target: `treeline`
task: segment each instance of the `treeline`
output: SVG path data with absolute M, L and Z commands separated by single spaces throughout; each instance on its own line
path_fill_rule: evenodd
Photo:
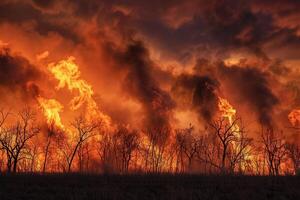
M 84 115 L 80 115 L 70 122 L 70 128 L 59 128 L 55 125 L 55 121 L 46 125 L 42 125 L 37 122 L 37 115 L 32 109 L 27 107 L 16 114 L 0 110 L 0 171 L 9 173 L 24 172 L 50 173 L 54 172 L 109 173 L 125 174 L 130 173 L 160 173 L 164 172 L 173 173 L 225 174 L 281 175 L 298 173 L 300 168 L 300 146 L 296 143 L 287 142 L 284 138 L 282 132 L 277 132 L 269 128 L 262 128 L 258 138 L 254 139 L 249 136 L 240 118 L 231 121 L 221 118 L 208 124 L 208 128 L 202 132 L 197 131 L 191 126 L 184 129 L 178 129 L 174 130 L 170 127 L 152 127 L 145 130 L 133 130 L 125 126 L 117 126 L 109 129 L 100 121 L 87 120 Z

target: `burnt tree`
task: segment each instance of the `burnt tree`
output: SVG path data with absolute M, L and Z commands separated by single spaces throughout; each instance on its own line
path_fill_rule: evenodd
M 35 136 L 40 130 L 39 126 L 35 125 L 35 114 L 30 108 L 26 108 L 18 113 L 18 119 L 16 123 L 11 126 L 7 128 L 3 128 L 1 132 L 0 141 L 2 148 L 5 149 L 6 154 L 7 158 L 7 172 L 17 172 L 17 166 L 19 161 L 25 157 L 23 156 L 27 153 L 27 149 L 29 149 L 28 142 L 31 138 Z
M 75 129 L 74 133 L 74 137 L 71 139 L 73 140 L 71 143 L 66 145 L 67 149 L 62 149 L 63 154 L 64 153 L 66 159 L 67 165 L 67 169 L 66 167 L 67 172 L 71 172 L 73 162 L 76 154 L 81 145 L 82 145 L 90 138 L 96 135 L 96 129 L 100 127 L 101 123 L 102 122 L 96 121 L 87 121 L 87 119 L 85 119 L 83 115 L 78 116 L 80 117 L 75 118 L 75 119 L 71 124 L 74 129 Z
M 281 165 L 287 153 L 285 146 L 286 145 L 284 140 L 281 135 L 283 135 L 275 132 L 271 129 L 264 130 L 264 128 L 262 128 L 261 135 L 263 147 L 263 150 L 267 164 L 269 173 L 269 175 L 280 175 L 280 171 Z

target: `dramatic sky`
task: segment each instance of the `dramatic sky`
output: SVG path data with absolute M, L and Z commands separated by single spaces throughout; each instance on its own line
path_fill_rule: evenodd
M 67 119 L 73 112 L 67 107 L 75 92 L 64 89 L 57 90 L 57 80 L 48 72 L 47 65 L 73 57 L 81 72 L 80 77 L 91 85 L 94 91 L 94 98 L 102 112 L 109 116 L 116 123 L 122 123 L 141 128 L 154 125 L 170 124 L 176 127 L 186 127 L 191 123 L 201 129 L 218 114 L 218 96 L 227 99 L 248 127 L 271 126 L 282 129 L 291 126 L 287 115 L 294 109 L 300 109 L 300 0 L 150 0 L 0 0 L 0 89 L 2 106 L 16 107 L 21 103 L 36 104 L 36 96 L 55 99 L 64 105 L 63 114 Z

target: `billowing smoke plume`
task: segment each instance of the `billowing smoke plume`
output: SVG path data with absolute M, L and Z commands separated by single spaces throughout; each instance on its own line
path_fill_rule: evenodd
M 154 79 L 152 74 L 153 70 L 153 64 L 150 59 L 147 50 L 141 42 L 133 42 L 127 46 L 125 52 L 119 52 L 117 55 L 120 67 L 124 67 L 126 72 L 126 76 L 124 80 L 124 88 L 132 97 L 140 102 L 144 110 L 146 117 L 144 121 L 146 128 L 160 128 L 169 126 L 169 119 L 171 111 L 174 106 L 174 103 L 171 98 L 167 92 L 161 89 Z
M 178 77 L 175 83 L 172 88 L 172 92 L 174 96 L 184 101 L 188 104 L 190 104 L 191 108 L 196 110 L 199 115 L 199 119 L 203 119 L 207 122 L 211 121 L 217 109 L 218 98 L 216 93 L 219 85 L 218 81 L 215 80 L 207 76 L 203 76 L 191 75 L 183 74 Z
M 8 48 L 0 48 L 0 85 L 1 89 L 8 90 L 12 92 L 20 92 L 24 98 L 28 98 L 35 97 L 39 92 L 39 87 L 34 83 L 41 75 L 40 71 L 36 67 L 29 63 L 29 61 L 22 57 L 17 55 L 13 55 Z
M 34 31 L 42 35 L 47 36 L 50 32 L 54 32 L 65 38 L 74 42 L 80 42 L 80 37 L 75 33 L 74 28 L 75 27 L 74 23 L 68 22 L 70 23 L 65 23 L 60 20 L 62 16 L 54 16 L 48 13 L 43 12 L 39 9 L 32 5 L 32 3 L 27 3 L 24 1 L 19 2 L 15 1 L 0 1 L 0 22 L 8 22 L 14 24 L 20 25 L 29 21 L 34 20 L 35 24 L 31 27 L 35 30 Z M 45 3 L 41 3 L 41 1 L 35 1 L 38 2 L 38 6 L 44 7 L 48 7 L 55 4 L 55 1 L 42 1 Z
M 224 80 L 224 83 L 229 85 L 231 93 L 235 95 L 240 101 L 245 103 L 253 109 L 257 114 L 259 122 L 267 126 L 272 126 L 272 116 L 275 106 L 279 103 L 279 99 L 274 95 L 269 85 L 268 80 L 268 74 L 261 72 L 258 68 L 244 67 L 239 67 L 237 66 L 227 67 L 221 63 L 218 68 L 222 79 Z

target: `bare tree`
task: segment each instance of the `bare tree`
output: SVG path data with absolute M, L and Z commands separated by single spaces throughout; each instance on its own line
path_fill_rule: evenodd
M 126 127 L 120 125 L 114 132 L 110 133 L 106 133 L 102 134 L 102 138 L 99 142 L 98 150 L 98 154 L 100 155 L 101 160 L 103 169 L 106 174 L 111 172 L 118 173 L 128 173 L 130 164 L 131 164 L 133 156 L 137 154 L 133 154 L 139 150 L 140 143 L 139 136 L 138 132 L 134 130 L 130 130 Z
M 2 136 L 6 130 L 5 131 L 4 125 L 7 118 L 10 113 L 9 112 L 4 110 L 5 109 L 0 109 L 0 138 L 1 140 Z M 4 160 L 5 154 L 6 156 L 7 155 L 7 152 L 4 146 L 2 145 L 0 145 L 1 155 L 1 166 L 0 170 L 2 169 L 2 165 L 3 165 L 5 161 Z M 8 162 L 12 162 L 11 161 L 7 156 L 6 157 L 7 160 L 7 165 L 11 165 L 9 164 L 8 163 Z M 0 140 L 0 144 L 2 144 L 1 142 Z
M 42 171 L 44 174 L 47 170 L 47 166 L 50 152 L 51 148 L 52 145 L 51 145 L 53 141 L 57 140 L 60 137 L 58 136 L 63 134 L 63 130 L 62 130 L 58 127 L 55 125 L 55 121 L 53 121 L 49 124 L 48 125 L 46 131 L 46 140 L 45 145 L 43 151 L 44 154 L 44 158 L 42 167 Z
M 207 173 L 214 173 L 217 171 L 222 171 L 222 169 L 219 163 L 220 158 L 221 147 L 219 141 L 219 140 L 216 134 L 211 134 L 207 133 L 201 136 L 201 138 L 202 142 L 200 150 L 198 154 L 197 153 L 197 158 L 200 163 L 204 165 L 204 172 Z
M 78 165 L 79 165 L 78 167 L 80 172 L 86 171 L 90 170 L 89 169 L 90 153 L 92 150 L 90 146 L 90 143 L 85 143 L 81 145 L 80 145 L 77 152 L 78 160 Z
M 25 171 L 28 171 L 33 172 L 37 170 L 37 162 L 38 156 L 40 152 L 39 151 L 39 146 L 37 142 L 38 141 L 32 142 L 32 140 L 31 139 L 31 143 L 28 144 L 29 148 L 28 147 L 27 151 L 25 155 L 25 159 L 23 160 L 28 160 L 29 164 L 28 169 Z
M 53 143 L 52 144 L 53 148 L 51 148 L 51 149 L 54 155 L 55 156 L 51 157 L 52 154 L 50 153 L 51 151 L 49 151 L 47 158 L 48 162 L 47 160 L 47 166 L 51 165 L 52 166 L 47 169 L 49 170 L 49 168 L 53 171 L 58 171 L 67 172 L 68 163 L 67 160 L 68 156 L 70 153 L 73 143 L 68 137 L 68 135 L 65 130 L 61 130 L 58 135 L 52 136 Z
M 67 171 L 71 173 L 71 170 L 74 158 L 77 152 L 81 145 L 82 145 L 90 138 L 96 135 L 96 129 L 100 127 L 100 122 L 87 121 L 82 114 L 79 117 L 75 118 L 75 119 L 71 124 L 75 131 L 74 139 L 73 143 L 68 145 L 68 149 L 67 151 L 63 149 L 63 152 L 65 156 L 67 163 Z
M 164 165 L 164 158 L 166 155 L 167 140 L 170 134 L 170 127 L 153 127 L 155 128 L 151 128 L 146 132 L 147 137 L 144 139 L 148 142 L 144 145 L 143 150 L 145 154 L 144 157 L 145 159 L 144 168 L 153 172 L 157 173 L 161 172 L 162 169 Z
M 226 164 L 230 149 L 236 139 L 237 135 L 241 134 L 240 133 L 240 129 L 236 128 L 239 119 L 235 119 L 232 123 L 229 122 L 223 118 L 218 120 L 211 122 L 210 124 L 214 135 L 215 135 L 219 142 L 218 142 L 220 146 L 221 159 L 220 168 L 222 173 L 228 173 Z
M 295 174 L 298 174 L 300 169 L 300 149 L 299 145 L 298 145 L 294 143 L 286 143 L 285 149 L 286 147 L 288 157 L 290 158 L 293 164 L 293 166 Z
M 111 133 L 106 132 L 102 134 L 101 133 L 101 138 L 98 142 L 98 144 L 97 151 L 99 155 L 101 160 L 102 168 L 103 172 L 106 173 L 115 172 L 116 168 L 115 170 L 116 165 L 115 162 L 116 158 L 115 158 L 116 156 L 114 152 L 114 146 L 113 137 Z
M 1 152 L 0 157 L 0 172 L 3 171 L 3 167 L 5 166 L 5 152 L 0 146 L 0 154 Z
M 264 128 L 262 128 L 261 136 L 263 145 L 263 149 L 264 153 L 267 163 L 268 167 L 269 175 L 280 175 L 280 168 L 284 158 L 285 157 L 287 152 L 285 148 L 285 143 L 281 135 L 276 133 L 271 129 L 264 130 Z
M 191 171 L 192 163 L 195 158 L 200 152 L 203 142 L 203 138 L 201 137 L 197 137 L 197 136 L 193 134 L 193 128 L 191 125 L 189 128 L 183 129 L 179 129 L 175 131 L 175 147 L 177 150 L 177 166 L 179 162 L 180 164 L 181 170 L 185 172 L 185 166 L 187 163 L 187 168 L 190 172 Z
M 181 129 L 179 130 L 175 130 L 175 141 L 174 146 L 176 154 L 176 172 L 184 172 L 185 170 L 184 150 L 186 145 L 186 143 L 184 139 L 183 132 L 187 132 L 185 130 Z
M 253 140 L 247 136 L 245 131 L 244 126 L 240 126 L 239 129 L 239 135 L 236 136 L 231 147 L 229 155 L 229 162 L 230 166 L 229 167 L 232 174 L 235 170 L 237 165 L 238 165 L 240 173 L 251 167 L 251 156 L 252 150 L 251 145 Z
M 6 128 L 1 131 L 0 141 L 2 148 L 4 148 L 6 152 L 7 160 L 7 168 L 8 172 L 17 172 L 17 165 L 20 160 L 24 158 L 24 153 L 28 147 L 27 142 L 40 131 L 39 127 L 35 125 L 35 114 L 30 108 L 26 108 L 20 112 L 19 112 L 18 116 L 18 120 L 12 127 Z
M 121 172 L 123 172 L 127 173 L 128 171 L 130 162 L 132 158 L 133 152 L 138 149 L 139 145 L 139 138 L 137 132 L 138 131 L 130 131 L 125 127 L 119 127 L 119 128 L 115 135 L 114 136 L 114 142 L 117 153 L 118 154 L 120 154 L 121 166 Z

